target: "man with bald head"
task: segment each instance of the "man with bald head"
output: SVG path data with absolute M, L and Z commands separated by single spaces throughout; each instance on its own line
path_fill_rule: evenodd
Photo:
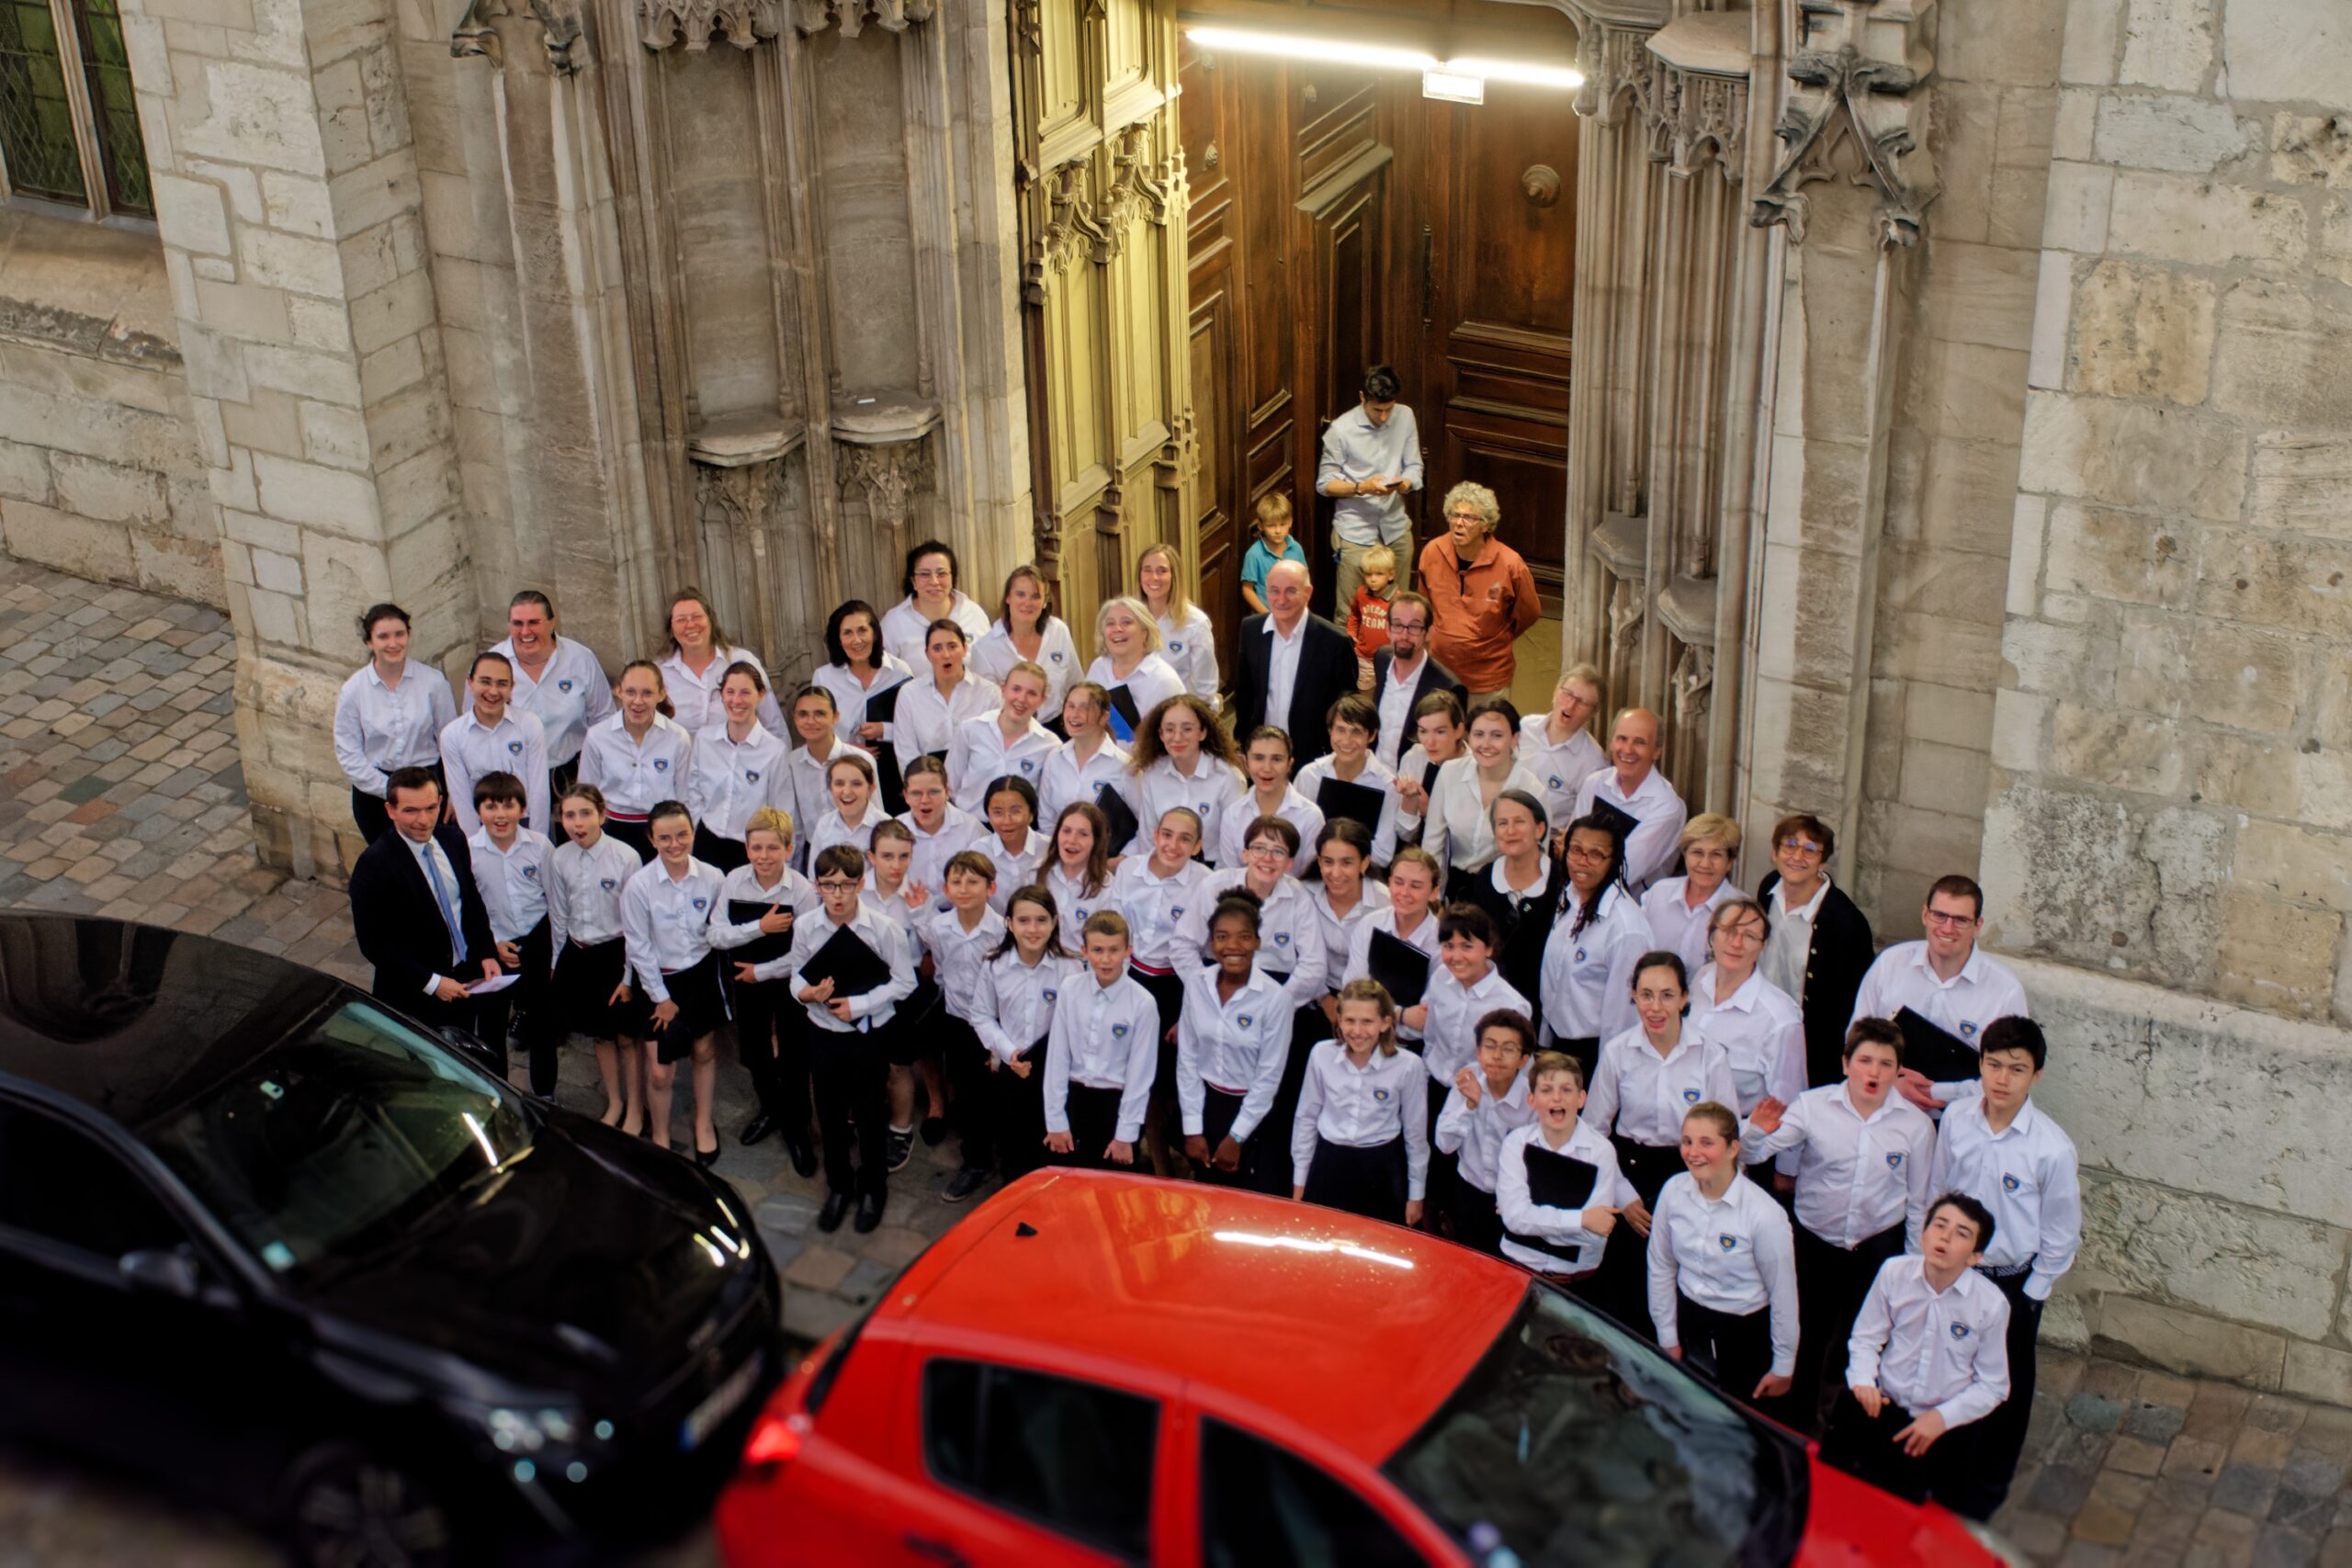
M 1269 613 L 1245 620 L 1238 638 L 1235 716 L 1235 738 L 1246 745 L 1249 735 L 1261 726 L 1272 725 L 1286 731 L 1292 742 L 1293 770 L 1329 752 L 1328 711 L 1336 700 L 1357 690 L 1358 668 L 1352 640 L 1329 622 L 1307 613 L 1312 583 L 1305 564 L 1284 559 L 1269 570 L 1263 592 Z
M 1635 896 L 1672 871 L 1687 814 L 1685 804 L 1657 766 L 1662 752 L 1661 725 L 1657 716 L 1645 708 L 1624 709 L 1617 717 L 1608 744 L 1611 765 L 1590 774 L 1580 786 L 1573 816 L 1580 818 L 1594 810 L 1598 802 L 1635 819 L 1624 849 L 1625 877 Z

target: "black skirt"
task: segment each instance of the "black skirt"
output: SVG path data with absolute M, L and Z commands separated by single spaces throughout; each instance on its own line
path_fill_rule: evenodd
M 1408 1182 L 1407 1150 L 1401 1135 L 1377 1146 L 1361 1147 L 1336 1144 L 1317 1136 L 1304 1191 L 1305 1201 L 1401 1225 L 1405 1221 Z
M 632 848 L 643 863 L 650 863 L 655 858 L 650 836 L 650 824 L 646 821 L 626 821 L 607 816 L 604 831 Z
M 650 1009 L 626 964 L 625 940 L 617 937 L 590 946 L 568 941 L 554 965 L 551 997 L 564 1032 L 604 1041 L 626 1037 L 640 1039 L 650 1032 Z M 613 990 L 627 978 L 630 985 L 630 998 L 616 1005 L 608 1001 Z
M 664 976 L 665 985 L 679 1011 L 669 1026 L 655 1032 L 659 1061 L 667 1066 L 691 1055 L 695 1041 L 711 1033 L 729 1021 L 730 1015 L 720 976 L 718 953 L 714 950 L 693 966 Z
M 1074 1145 L 1071 1152 L 1057 1157 L 1061 1163 L 1091 1168 L 1112 1168 L 1105 1151 L 1117 1135 L 1118 1116 L 1123 1099 L 1123 1089 L 1091 1086 L 1073 1080 L 1067 1085 L 1066 1119 Z
M 699 823 L 695 826 L 693 855 L 724 873 L 749 864 L 744 840 L 726 838 L 712 831 L 707 825 Z

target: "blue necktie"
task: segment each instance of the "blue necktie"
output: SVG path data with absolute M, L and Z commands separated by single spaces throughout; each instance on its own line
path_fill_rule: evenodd
M 463 935 L 461 919 L 449 889 L 441 874 L 432 843 L 429 840 L 420 850 L 420 856 L 451 940 L 453 961 L 462 963 L 466 956 L 467 945 Z

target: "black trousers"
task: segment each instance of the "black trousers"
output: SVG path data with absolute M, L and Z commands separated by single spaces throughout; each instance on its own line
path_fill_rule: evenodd
M 1304 1191 L 1304 1201 L 1398 1224 L 1404 1224 L 1408 1192 L 1408 1154 L 1401 1134 L 1382 1145 L 1365 1147 L 1335 1144 L 1317 1135 Z
M 1425 1189 L 1425 1227 L 1434 1232 L 1440 1228 L 1441 1218 L 1450 1221 L 1455 1209 L 1454 1190 L 1459 1182 L 1457 1156 L 1436 1148 L 1434 1138 L 1436 1123 L 1452 1086 L 1429 1077 L 1424 1072 L 1427 1088 L 1424 1128 L 1430 1149 Z
M 1771 1371 L 1772 1354 L 1769 1306 L 1740 1315 L 1714 1310 L 1677 1292 L 1677 1327 L 1684 1365 L 1710 1376 L 1725 1393 L 1774 1417 L 1781 1418 L 1785 1398 L 1757 1400 L 1753 1394 L 1758 1383 Z
M 750 1077 L 762 1112 L 774 1122 L 789 1145 L 808 1144 L 812 1112 L 811 1074 L 807 1037 L 811 1028 L 804 1006 L 792 999 L 787 979 L 763 983 L 734 983 L 731 987 L 738 1033 L 738 1053 Z
M 695 829 L 693 855 L 724 873 L 749 864 L 744 840 L 726 838 L 715 833 L 705 824 L 697 823 Z
M 1499 1258 L 1503 1228 L 1494 1193 L 1484 1190 L 1462 1177 L 1457 1168 L 1449 1200 L 1448 1217 L 1454 1241 Z
M 1883 1263 L 1905 1251 L 1905 1230 L 1901 1223 L 1862 1240 L 1849 1250 L 1815 1235 L 1800 1222 L 1792 1222 L 1794 1258 L 1800 1301 L 1800 1343 L 1790 1403 L 1793 1418 L 1789 1424 L 1807 1432 L 1815 1430 L 1845 1382 L 1849 1342 L 1854 1319 Z
M 2024 1294 L 2030 1273 L 2022 1271 L 2007 1277 L 1988 1276 L 2007 1300 L 2010 1311 L 2006 1339 L 2010 1385 L 2008 1399 L 1977 1425 L 1977 1461 L 1984 1491 L 1979 1499 L 1984 1511 L 1969 1517 L 1986 1518 L 2005 1502 L 2021 1453 L 2036 1384 L 2036 1352 L 2043 1303 Z
M 544 1097 L 555 1092 L 559 1047 L 563 1035 L 561 1021 L 555 1018 L 549 982 L 553 956 L 550 924 L 545 918 L 518 942 L 521 978 L 515 985 L 476 1000 L 477 1032 L 503 1058 L 509 1047 L 509 1022 L 518 1017 L 514 1043 L 523 1046 L 528 1055 L 530 1092 Z
M 996 1101 L 989 1069 L 990 1056 L 970 1024 L 943 1010 L 938 1015 L 934 1036 L 939 1040 L 951 1096 L 949 1118 L 960 1138 L 962 1168 L 985 1172 L 994 1168 L 997 1157 Z
M 1875 1419 L 1866 1414 L 1849 1388 L 1839 1391 L 1822 1439 L 1823 1461 L 1914 1504 L 1933 1500 L 1965 1517 L 1984 1520 L 1992 1510 L 1983 1508 L 1984 1465 L 1982 1420 L 1945 1431 L 1924 1454 L 1913 1459 L 1893 1438 L 1914 1420 L 1914 1413 L 1887 1399 Z
M 391 829 L 386 800 L 382 797 L 368 794 L 354 786 L 351 792 L 350 807 L 354 819 L 366 842 L 371 844 Z
M 1600 1036 L 1589 1037 L 1561 1037 L 1555 1040 L 1551 1048 L 1567 1054 L 1578 1062 L 1587 1089 L 1590 1088 L 1597 1066 L 1601 1042 Z
M 1629 1329 L 1646 1337 L 1656 1337 L 1647 1298 L 1647 1238 L 1622 1221 L 1612 1230 L 1605 1245 L 1600 1269 L 1589 1289 L 1589 1298 Z M 1679 1148 L 1638 1144 L 1623 1136 L 1611 1136 L 1622 1172 L 1645 1206 L 1654 1211 L 1661 1188 L 1672 1176 L 1687 1169 Z
M 1008 1182 L 1038 1168 L 1047 1162 L 1045 1147 L 1044 1086 L 1048 1038 L 1042 1036 L 1021 1055 L 1030 1070 L 1025 1077 L 1005 1065 L 991 1075 L 1001 1169 Z
M 645 821 L 624 821 L 608 816 L 604 831 L 632 848 L 639 855 L 641 862 L 650 863 L 655 857 L 650 836 L 650 824 Z
M 1148 1100 L 1146 1132 L 1154 1141 L 1160 1168 L 1173 1172 L 1181 1169 L 1181 1137 L 1176 1135 L 1180 1124 L 1175 1091 L 1177 1047 L 1171 1036 L 1182 1010 L 1183 986 L 1179 975 L 1153 975 L 1131 964 L 1129 976 L 1151 994 L 1157 1009 L 1159 1030 L 1155 1074 Z M 1158 1147 L 1157 1140 L 1167 1139 L 1167 1147 Z
M 831 1192 L 883 1197 L 887 1188 L 888 1063 L 871 1033 L 827 1030 L 811 1023 L 808 1027 L 808 1056 L 827 1183 Z
M 1117 1137 L 1117 1122 L 1123 1089 L 1085 1085 L 1073 1079 L 1067 1085 L 1066 1117 L 1074 1145 L 1069 1153 L 1057 1156 L 1057 1163 L 1085 1168 L 1117 1168 L 1106 1155 L 1107 1146 Z

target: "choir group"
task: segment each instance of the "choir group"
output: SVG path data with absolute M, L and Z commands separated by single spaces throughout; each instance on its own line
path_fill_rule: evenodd
M 961 1140 L 948 1201 L 1048 1162 L 1155 1168 L 1437 1230 L 1560 1281 L 1883 1485 L 1984 1518 L 2003 1500 L 2023 1437 L 2041 1304 L 2073 1259 L 2080 1220 L 2073 1145 L 2031 1099 L 2047 1051 L 2014 976 L 1975 945 L 1983 893 L 1964 875 L 1934 884 L 1921 940 L 1875 953 L 1868 922 L 1826 874 L 1834 836 L 1805 813 L 1774 826 L 1770 873 L 1752 897 L 1729 880 L 1741 833 L 1727 817 L 1687 813 L 1661 771 L 1656 716 L 1629 709 L 1597 744 L 1598 672 L 1569 668 L 1542 715 L 1398 676 L 1329 705 L 1327 753 L 1298 757 L 1283 728 L 1228 730 L 1209 620 L 1183 596 L 1184 563 L 1159 546 L 1139 562 L 1139 595 L 1104 604 L 1087 665 L 1033 568 L 1010 574 L 994 618 L 956 586 L 954 553 L 932 542 L 910 551 L 900 604 L 845 603 L 826 624 L 827 663 L 782 689 L 693 590 L 671 605 L 665 656 L 606 671 L 536 592 L 514 597 L 507 639 L 474 657 L 460 708 L 441 671 L 407 659 L 407 615 L 378 605 L 361 628 L 371 659 L 342 689 L 334 735 L 368 840 L 401 830 L 447 920 L 449 953 L 410 1002 L 526 1051 L 533 1091 L 551 1093 L 562 1044 L 593 1041 L 610 1124 L 668 1144 L 676 1064 L 690 1063 L 694 1157 L 716 1159 L 714 1039 L 729 1021 L 760 1107 L 742 1141 L 780 1136 L 797 1170 L 828 1183 L 820 1226 L 872 1229 L 915 1141 Z M 478 892 L 495 957 L 469 938 L 467 891 Z

